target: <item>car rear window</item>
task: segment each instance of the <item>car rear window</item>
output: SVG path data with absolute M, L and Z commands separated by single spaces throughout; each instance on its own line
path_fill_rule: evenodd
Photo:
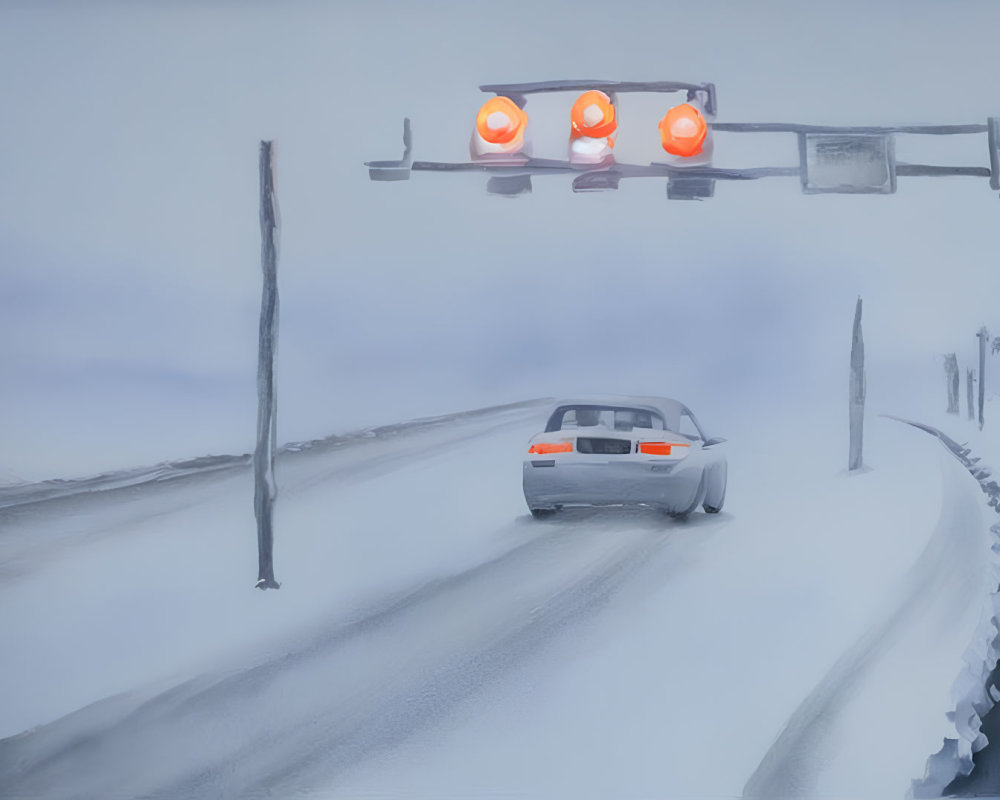
M 593 405 L 571 405 L 558 407 L 550 418 L 546 428 L 546 432 L 594 428 L 603 428 L 610 430 L 629 432 L 635 428 L 659 430 L 665 430 L 666 426 L 662 415 L 655 410 L 629 407 Z

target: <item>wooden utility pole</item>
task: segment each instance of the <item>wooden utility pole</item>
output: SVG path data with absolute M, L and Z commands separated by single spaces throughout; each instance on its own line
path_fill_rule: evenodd
M 862 300 L 860 296 L 857 301 L 853 330 L 851 357 L 851 369 L 849 394 L 850 439 L 849 471 L 861 469 L 863 465 L 862 454 L 864 409 L 866 390 L 866 379 L 864 369 L 864 347 L 861 324 L 862 310 Z
M 956 353 L 952 353 L 945 356 L 945 370 L 947 378 L 948 394 L 948 402 L 947 413 L 954 414 L 959 414 L 959 370 Z
M 967 380 L 967 398 L 968 420 L 972 421 L 975 417 L 974 406 L 974 390 L 975 370 L 969 369 L 967 368 L 966 372 Z
M 977 334 L 979 341 L 979 373 L 978 378 L 979 382 L 978 401 L 978 422 L 980 431 L 983 427 L 984 421 L 985 379 L 985 367 L 986 349 L 989 338 L 989 334 L 987 329 L 984 325 Z
M 273 571 L 273 506 L 276 495 L 274 464 L 276 444 L 276 393 L 274 367 L 278 329 L 278 296 L 276 274 L 277 259 L 276 234 L 278 219 L 274 190 L 273 142 L 261 141 L 259 158 L 260 192 L 261 260 L 263 276 L 263 285 L 259 335 L 257 442 L 253 460 L 255 480 L 254 505 L 258 537 L 259 572 L 256 587 L 261 589 L 280 588 Z

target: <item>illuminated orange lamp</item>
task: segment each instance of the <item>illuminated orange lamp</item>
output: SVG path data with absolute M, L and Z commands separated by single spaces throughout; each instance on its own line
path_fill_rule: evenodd
M 701 154 L 708 132 L 708 125 L 703 114 L 693 104 L 687 103 L 671 108 L 659 123 L 659 128 L 663 149 L 670 154 L 687 158 Z
M 681 448 L 690 446 L 690 444 L 658 442 L 644 442 L 640 444 L 640 452 L 652 455 L 672 455 L 672 448 L 675 447 Z
M 470 151 L 473 158 L 479 158 L 485 156 L 521 154 L 526 148 L 525 131 L 528 121 L 528 115 L 511 100 L 504 96 L 497 96 L 486 101 L 479 110 L 470 145 Z
M 532 445 L 529 449 L 529 453 L 543 454 L 547 454 L 563 452 L 572 452 L 573 446 L 571 442 L 561 442 L 559 443 L 537 443 Z
M 600 161 L 612 154 L 617 130 L 617 120 L 615 107 L 606 93 L 596 90 L 589 90 L 581 95 L 574 104 L 571 111 L 570 152 L 570 160 L 574 162 L 592 163 Z

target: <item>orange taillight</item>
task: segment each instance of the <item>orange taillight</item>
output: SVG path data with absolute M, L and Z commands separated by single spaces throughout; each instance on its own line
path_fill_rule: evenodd
M 659 442 L 642 442 L 639 447 L 641 453 L 653 455 L 672 455 L 672 447 L 690 447 L 690 444 Z
M 571 139 L 583 136 L 594 138 L 612 137 L 617 128 L 617 122 L 615 108 L 610 99 L 605 93 L 597 90 L 591 90 L 583 93 L 576 101 L 571 111 Z M 608 144 L 613 147 L 613 138 Z
M 694 156 L 700 154 L 708 132 L 708 125 L 702 113 L 691 104 L 683 104 L 670 109 L 659 123 L 662 146 L 670 154 L 685 157 Z
M 497 96 L 486 101 L 479 110 L 476 120 L 476 128 L 480 136 L 487 142 L 494 144 L 508 144 L 514 141 L 521 134 L 528 121 L 528 115 L 510 99 L 504 96 Z
M 537 443 L 532 445 L 529 449 L 529 453 L 542 454 L 547 454 L 563 452 L 572 452 L 573 448 L 572 442 L 561 442 L 559 443 Z

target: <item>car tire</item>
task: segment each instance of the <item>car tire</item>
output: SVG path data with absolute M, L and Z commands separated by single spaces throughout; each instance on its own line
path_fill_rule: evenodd
M 717 514 L 722 510 L 725 499 L 727 483 L 727 470 L 724 464 L 721 468 L 721 491 L 718 484 L 712 485 L 713 482 L 710 480 L 711 489 L 706 494 L 703 510 L 707 513 L 712 514 Z M 716 474 L 715 478 L 718 479 Z
M 669 517 L 676 520 L 684 520 L 704 502 L 707 489 L 707 475 L 703 472 L 692 502 L 686 509 L 680 511 L 674 510 L 667 510 L 666 512 Z
M 531 508 L 530 513 L 534 519 L 542 519 L 550 517 L 556 513 L 556 509 Z

